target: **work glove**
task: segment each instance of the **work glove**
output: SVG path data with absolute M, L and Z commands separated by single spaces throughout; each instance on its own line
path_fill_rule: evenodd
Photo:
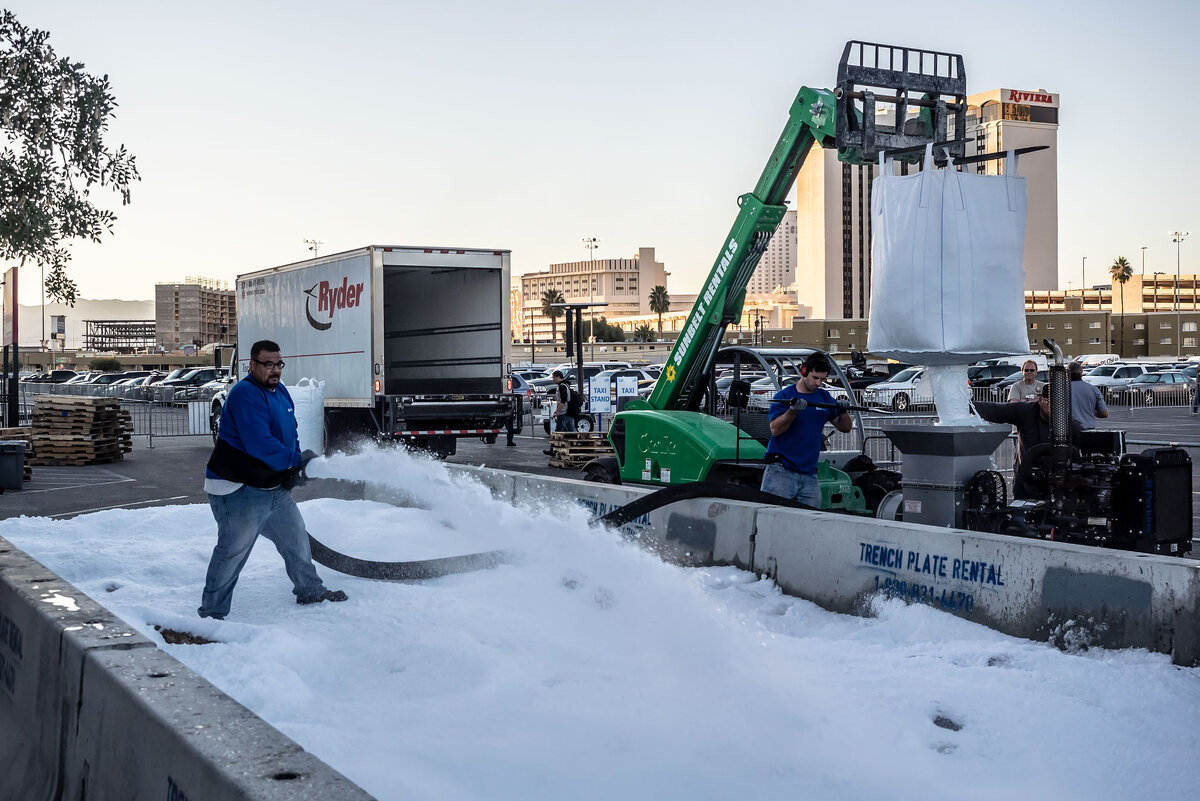
M 803 398 L 796 398 L 790 403 L 789 408 L 794 412 L 798 412 L 807 408 L 808 402 Z
M 306 472 L 307 467 L 310 461 L 318 455 L 313 450 L 305 450 L 301 455 L 301 460 L 299 466 L 291 469 L 287 473 L 281 484 L 284 489 L 289 491 L 297 487 L 303 486 L 308 483 L 309 478 Z
M 852 406 L 851 400 L 847 397 L 842 396 L 836 399 L 836 403 L 839 414 L 848 412 Z
M 309 478 L 306 471 L 309 463 L 319 455 L 311 449 L 307 449 L 302 452 L 300 464 L 298 470 L 296 486 L 302 486 L 308 482 Z

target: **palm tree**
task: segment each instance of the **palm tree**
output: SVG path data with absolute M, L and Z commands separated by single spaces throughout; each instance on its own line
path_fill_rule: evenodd
M 633 333 L 634 341 L 643 342 L 648 342 L 652 340 L 654 336 L 653 330 L 648 324 L 644 323 L 637 326 Z
M 661 337 L 662 331 L 662 315 L 670 311 L 670 300 L 668 292 L 664 285 L 656 285 L 652 290 L 649 296 L 649 303 L 651 311 L 658 315 L 658 332 Z
M 556 320 L 563 315 L 564 311 L 562 307 L 556 307 L 551 304 L 564 303 L 564 298 L 561 292 L 557 289 L 552 288 L 544 291 L 541 296 L 541 310 L 543 314 L 550 318 L 552 326 L 552 343 L 557 343 Z
M 1132 277 L 1133 269 L 1125 257 L 1121 256 L 1114 261 L 1110 268 L 1110 273 L 1114 282 L 1120 284 L 1121 302 L 1121 328 L 1120 341 L 1122 346 L 1124 339 L 1124 304 L 1123 299 L 1124 287 L 1127 281 Z M 1120 345 L 1117 350 L 1120 351 Z

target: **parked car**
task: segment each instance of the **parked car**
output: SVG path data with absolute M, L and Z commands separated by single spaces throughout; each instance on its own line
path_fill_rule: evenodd
M 37 375 L 25 380 L 28 383 L 52 383 L 57 384 L 72 383 L 79 375 L 75 370 L 59 369 Z
M 1106 398 L 1111 397 L 1113 391 L 1126 386 L 1139 376 L 1151 372 L 1145 364 L 1119 363 L 1105 364 L 1094 368 L 1084 376 L 1083 380 L 1099 388 Z
M 863 406 L 879 408 L 890 408 L 897 412 L 903 412 L 918 407 L 931 407 L 935 404 L 931 382 L 925 380 L 925 367 L 917 366 L 902 371 L 887 381 L 876 383 L 863 390 L 862 395 Z
M 205 367 L 201 368 L 192 368 L 177 378 L 166 377 L 156 385 L 162 388 L 196 387 L 214 380 L 224 374 L 224 370 L 213 367 Z
M 1147 406 L 1159 404 L 1183 405 L 1191 402 L 1191 391 L 1186 377 L 1182 371 L 1147 372 L 1135 378 L 1126 386 L 1109 390 L 1114 400 L 1132 403 L 1139 402 Z
M 860 367 L 852 366 L 845 368 L 845 372 L 850 382 L 851 389 L 856 390 L 864 389 L 868 386 L 890 379 L 900 372 L 911 367 L 912 365 L 896 362 L 868 362 Z
M 967 368 L 968 385 L 973 389 L 991 387 L 1015 375 L 1020 379 L 1022 370 L 1021 366 L 1009 363 L 1004 364 L 982 365 L 971 366 Z

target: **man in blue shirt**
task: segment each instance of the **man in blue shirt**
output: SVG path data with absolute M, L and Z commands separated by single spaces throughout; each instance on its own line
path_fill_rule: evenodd
M 771 437 L 768 444 L 761 491 L 795 500 L 814 508 L 820 508 L 822 499 L 817 476 L 817 470 L 824 426 L 829 421 L 841 432 L 851 432 L 852 420 L 848 412 L 851 402 L 847 397 L 835 398 L 821 386 L 832 367 L 824 354 L 815 353 L 808 356 L 801 368 L 801 376 L 794 384 L 781 389 L 774 397 L 769 410 Z M 811 407 L 810 402 L 825 404 L 833 408 Z
M 284 366 L 278 343 L 263 339 L 252 346 L 247 377 L 233 386 L 223 407 L 217 443 L 207 465 L 205 487 L 218 528 L 218 540 L 209 563 L 199 616 L 223 619 L 229 613 L 233 589 L 259 535 L 271 540 L 283 559 L 298 604 L 348 600 L 345 592 L 327 590 L 313 567 L 305 523 L 289 491 L 312 454 L 299 451 L 297 424 L 291 397 L 280 380 Z

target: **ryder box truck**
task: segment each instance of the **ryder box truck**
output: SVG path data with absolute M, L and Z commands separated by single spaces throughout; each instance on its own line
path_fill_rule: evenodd
M 245 274 L 237 277 L 238 365 L 240 376 L 246 373 L 252 343 L 264 339 L 278 342 L 286 364 L 285 385 L 306 377 L 323 381 L 327 441 L 332 448 L 354 436 L 402 440 L 442 455 L 454 454 L 459 437 L 481 437 L 490 442 L 509 424 L 519 428 L 515 399 L 506 386 L 511 347 L 509 298 L 510 250 L 395 246 L 370 246 Z

